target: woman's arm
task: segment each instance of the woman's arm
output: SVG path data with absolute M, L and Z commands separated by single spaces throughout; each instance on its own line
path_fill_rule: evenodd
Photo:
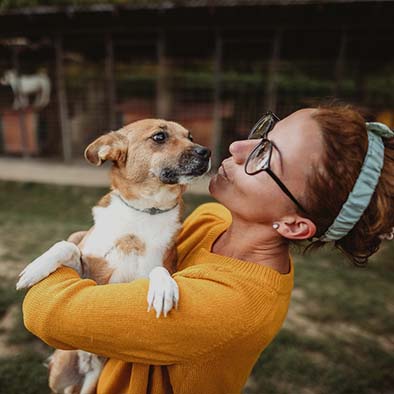
M 178 311 L 171 311 L 167 318 L 156 319 L 154 312 L 147 313 L 148 280 L 144 279 L 137 280 L 130 283 L 99 286 L 90 279 L 81 280 L 74 270 L 63 267 L 36 285 L 27 293 L 23 305 L 24 322 L 28 330 L 53 347 L 64 349 L 80 349 L 108 357 L 126 361 L 153 364 L 170 364 L 187 361 L 210 352 L 247 332 L 248 321 L 246 307 L 248 302 L 245 296 L 221 279 L 226 273 L 207 269 L 202 278 L 195 266 L 173 275 L 180 289 L 180 302 Z M 271 301 L 267 303 L 272 305 L 272 291 L 267 291 L 266 295 Z

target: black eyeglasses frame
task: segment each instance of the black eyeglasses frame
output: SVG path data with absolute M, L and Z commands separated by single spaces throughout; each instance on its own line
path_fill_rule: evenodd
M 252 137 L 261 127 L 269 116 L 271 120 L 267 130 L 263 133 L 261 139 L 259 143 L 250 153 L 246 161 L 245 160 L 244 170 L 246 174 L 252 176 L 264 171 L 266 171 L 270 176 L 277 184 L 281 189 L 293 202 L 299 209 L 305 213 L 308 213 L 301 204 L 297 200 L 284 184 L 271 169 L 270 166 L 273 148 L 275 145 L 272 141 L 267 138 L 268 133 L 272 130 L 276 123 L 280 118 L 272 112 L 269 111 L 263 115 L 252 128 L 248 136 L 248 139 L 253 139 Z M 270 149 L 268 158 L 267 163 L 264 167 L 255 171 L 251 172 L 247 170 L 248 165 L 254 154 L 256 152 L 262 147 L 264 143 L 268 143 Z

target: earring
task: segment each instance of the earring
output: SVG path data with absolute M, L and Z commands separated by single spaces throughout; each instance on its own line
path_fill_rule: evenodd
M 271 226 L 276 230 L 279 228 L 279 224 L 277 223 L 275 223 Z

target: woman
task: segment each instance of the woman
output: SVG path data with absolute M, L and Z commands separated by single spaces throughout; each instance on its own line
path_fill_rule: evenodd
M 147 280 L 138 280 L 131 283 L 96 286 L 92 280 L 81 280 L 76 272 L 68 268 L 62 268 L 29 290 L 24 302 L 24 319 L 27 328 L 53 347 L 65 349 L 81 349 L 109 357 L 99 381 L 97 393 L 129 393 L 239 394 L 256 360 L 278 332 L 286 316 L 293 284 L 294 266 L 289 254 L 289 242 L 315 239 L 312 245 L 320 245 L 330 240 L 357 263 L 364 263 L 378 248 L 383 234 L 390 233 L 393 225 L 394 169 L 394 147 L 389 128 L 379 124 L 366 125 L 358 112 L 346 107 L 299 110 L 279 122 L 274 114 L 267 113 L 251 132 L 250 139 L 234 142 L 230 147 L 231 156 L 223 162 L 210 184 L 210 193 L 222 204 L 205 204 L 194 211 L 186 220 L 178 240 L 178 271 L 174 276 L 180 290 L 179 310 L 171 312 L 167 318 L 156 319 L 153 313 L 146 313 Z M 385 135 L 384 141 L 377 134 Z

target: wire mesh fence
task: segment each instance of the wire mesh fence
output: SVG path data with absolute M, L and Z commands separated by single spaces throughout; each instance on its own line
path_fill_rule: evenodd
M 89 34 L 64 34 L 58 42 L 54 37 L 41 37 L 8 38 L 0 41 L 0 71 L 2 78 L 0 89 L 0 154 L 7 155 L 64 158 L 67 143 L 71 159 L 82 158 L 84 148 L 96 136 L 142 118 L 165 117 L 179 122 L 191 130 L 196 140 L 214 149 L 220 159 L 227 155 L 227 148 L 231 141 L 245 137 L 253 123 L 268 109 L 274 110 L 282 117 L 299 108 L 317 104 L 335 97 L 362 107 L 369 118 L 377 118 L 394 127 L 394 61 L 390 51 L 383 51 L 373 58 L 366 53 L 374 47 L 390 48 L 394 40 L 394 35 L 370 36 L 358 31 L 307 31 L 289 28 L 262 33 L 252 30 L 241 35 L 231 32 L 219 33 L 213 29 L 200 32 L 157 32 Z M 45 92 L 45 80 L 50 87 Z

